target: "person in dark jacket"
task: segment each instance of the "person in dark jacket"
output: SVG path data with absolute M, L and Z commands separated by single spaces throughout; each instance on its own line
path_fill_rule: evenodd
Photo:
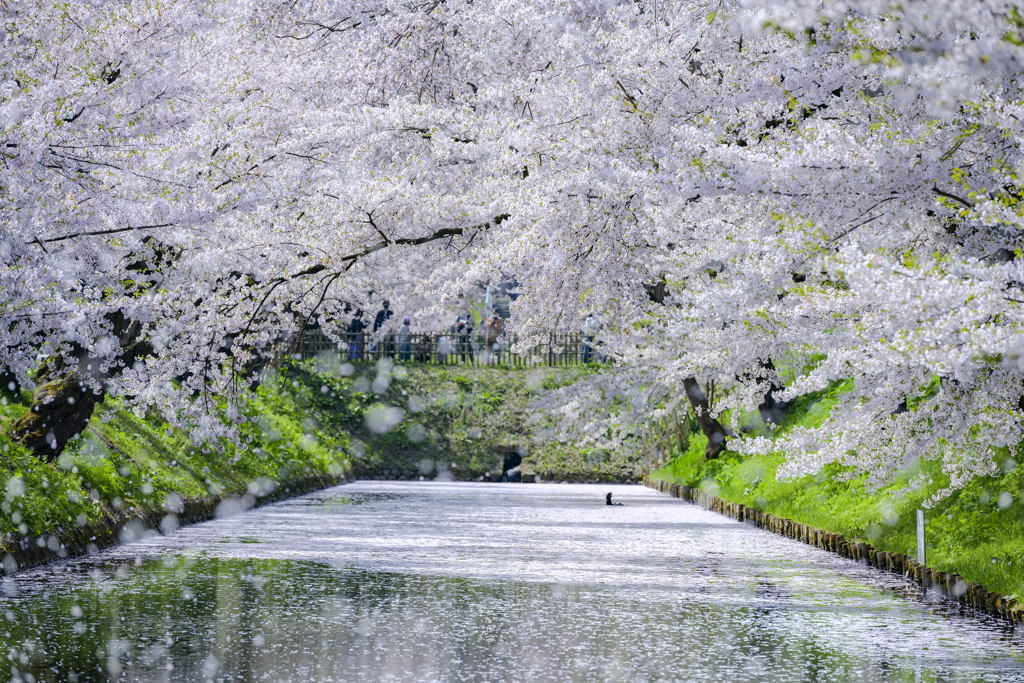
M 467 359 L 467 354 L 471 362 L 473 360 L 472 337 L 474 326 L 474 321 L 467 308 L 463 307 L 460 312 L 456 322 L 456 326 L 458 338 L 458 351 L 461 356 L 461 362 L 465 363 Z
M 382 303 L 382 308 L 377 313 L 374 320 L 372 332 L 376 333 L 383 327 L 392 316 L 393 312 L 389 307 L 389 301 L 385 299 Z M 380 336 L 383 354 L 389 357 L 393 357 L 391 346 L 391 336 L 389 331 L 385 329 L 385 333 Z M 369 349 L 374 352 L 376 343 Z
M 387 321 L 393 315 L 393 311 L 390 310 L 388 300 L 384 300 L 382 303 L 382 309 L 376 313 L 372 331 L 377 332 Z
M 362 360 L 362 343 L 363 331 L 366 327 L 365 323 L 362 319 L 362 310 L 356 310 L 355 314 L 347 329 L 348 335 L 348 360 Z

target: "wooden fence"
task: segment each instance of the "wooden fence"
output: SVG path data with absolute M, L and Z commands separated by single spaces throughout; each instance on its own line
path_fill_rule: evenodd
M 691 432 L 689 410 L 680 419 L 677 410 L 673 409 L 671 413 L 663 419 L 642 426 L 643 445 L 642 452 L 645 476 L 665 465 L 671 457 L 674 452 L 681 452 L 688 449 Z
M 304 359 L 312 358 L 325 353 L 336 353 L 349 361 L 369 361 L 387 357 L 403 362 L 445 365 L 498 365 L 510 367 L 544 366 L 553 367 L 606 362 L 607 358 L 600 343 L 593 339 L 580 334 L 550 335 L 546 341 L 518 354 L 510 350 L 518 341 L 518 335 L 505 335 L 495 340 L 489 340 L 479 333 L 464 335 L 449 332 L 400 334 L 395 332 L 374 334 L 367 331 L 354 334 L 342 334 L 340 343 L 332 340 L 320 330 L 309 329 L 298 343 L 297 355 Z

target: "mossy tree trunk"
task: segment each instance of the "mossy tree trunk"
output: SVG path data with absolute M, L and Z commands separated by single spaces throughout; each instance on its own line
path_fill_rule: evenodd
M 109 317 L 121 348 L 117 363 L 111 364 L 111 370 L 104 373 L 96 372 L 101 363 L 82 349 L 76 349 L 71 361 L 65 361 L 63 357 L 51 358 L 40 372 L 39 378 L 42 382 L 36 390 L 29 410 L 12 425 L 12 439 L 32 450 L 35 455 L 46 462 L 51 462 L 57 458 L 71 439 L 87 427 L 96 406 L 104 398 L 103 381 L 126 367 L 130 367 L 140 358 L 153 352 L 152 347 L 142 335 L 141 323 L 125 318 L 120 312 Z
M 789 406 L 789 402 L 776 400 L 775 394 L 784 390 L 785 386 L 778 378 L 775 372 L 775 367 L 771 359 L 760 362 L 762 369 L 766 371 L 766 376 L 758 378 L 757 383 L 768 382 L 769 388 L 765 395 L 764 400 L 759 404 L 758 409 L 760 416 L 765 423 L 777 426 L 782 422 L 785 413 Z
M 77 372 L 73 372 L 40 385 L 35 392 L 32 407 L 12 425 L 12 438 L 30 449 L 41 459 L 47 462 L 55 460 L 63 450 L 69 440 L 84 430 L 92 416 L 96 403 L 102 400 L 102 395 L 98 394 L 80 378 Z
M 17 395 L 21 388 L 20 382 L 18 380 L 16 374 L 10 371 L 0 373 L 0 395 Z
M 705 455 L 707 459 L 715 459 L 725 448 L 727 432 L 718 420 L 713 417 L 708 396 L 694 377 L 685 378 L 683 384 L 688 399 L 695 412 L 698 423 L 707 441 Z

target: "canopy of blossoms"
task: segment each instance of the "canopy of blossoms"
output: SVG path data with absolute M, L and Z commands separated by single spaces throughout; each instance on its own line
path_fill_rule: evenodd
M 574 328 L 587 313 L 600 312 L 617 369 L 559 394 L 560 409 L 603 440 L 627 442 L 651 392 L 680 392 L 685 378 L 715 379 L 721 389 L 715 410 L 754 410 L 765 394 L 772 363 L 806 359 L 783 399 L 853 380 L 822 428 L 791 434 L 785 444 L 734 437 L 729 447 L 750 452 L 785 446 L 792 475 L 840 460 L 884 481 L 919 456 L 941 459 L 954 487 L 997 468 L 1001 448 L 1021 442 L 1024 364 L 1021 157 L 1024 15 L 1002 0 L 949 0 L 944 3 L 811 0 L 495 0 L 248 2 L 32 2 L 6 3 L 0 81 L 0 319 L 0 364 L 24 382 L 42 358 L 64 357 L 90 385 L 160 409 L 199 440 L 230 434 L 231 427 L 208 418 L 210 397 L 246 398 L 245 379 L 283 336 L 312 321 L 330 325 L 374 293 L 389 295 L 405 309 L 442 305 L 469 285 L 511 273 L 523 284 L 510 325 L 525 336 Z M 626 408 L 593 412 L 615 398 Z

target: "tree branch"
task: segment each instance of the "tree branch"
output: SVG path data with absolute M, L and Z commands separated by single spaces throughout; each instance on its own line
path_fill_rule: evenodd
M 62 241 L 79 237 L 90 236 L 97 236 L 121 233 L 137 230 L 155 229 L 173 226 L 173 222 L 172 223 L 159 224 L 140 226 L 132 226 L 107 230 L 93 231 L 84 231 L 58 237 L 45 239 L 41 241 L 38 238 L 34 241 L 42 247 L 42 243 L 49 243 Z
M 957 196 L 944 191 L 937 188 L 932 188 L 932 192 L 940 196 L 948 199 L 953 200 L 969 208 L 973 208 L 974 204 L 964 199 Z

